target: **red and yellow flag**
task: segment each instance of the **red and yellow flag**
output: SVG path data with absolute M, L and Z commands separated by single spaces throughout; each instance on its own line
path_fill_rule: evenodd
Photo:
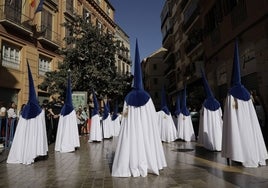
M 31 7 L 35 7 L 35 0 L 29 0 L 30 2 Z

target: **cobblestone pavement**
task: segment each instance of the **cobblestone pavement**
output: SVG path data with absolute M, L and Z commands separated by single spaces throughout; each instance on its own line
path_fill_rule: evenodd
M 54 144 L 49 145 L 49 158 L 37 161 L 31 165 L 13 164 L 6 164 L 6 158 L 8 151 L 2 151 L 0 155 L 0 188 L 14 188 L 18 187 L 23 188 L 29 187 L 34 188 L 114 188 L 190 188 L 194 187 L 201 188 L 234 188 L 238 187 L 253 188 L 268 188 L 268 166 L 253 168 L 244 168 L 238 163 L 233 162 L 231 166 L 227 165 L 226 159 L 222 158 L 220 152 L 212 152 L 206 150 L 195 142 L 186 142 L 178 141 L 170 143 L 163 143 L 165 153 L 168 166 L 161 171 L 159 176 L 150 174 L 146 177 L 115 178 L 111 176 L 111 168 L 115 149 L 118 137 L 97 143 L 87 143 L 88 136 L 82 136 L 80 139 L 81 143 L 81 147 L 73 153 L 60 153 L 54 151 Z

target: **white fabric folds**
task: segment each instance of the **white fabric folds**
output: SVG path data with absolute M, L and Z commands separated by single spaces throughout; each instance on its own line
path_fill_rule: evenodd
M 212 111 L 204 107 L 203 106 L 200 114 L 199 123 L 198 143 L 202 145 L 205 148 L 212 151 L 221 151 L 222 145 L 222 127 L 223 123 L 222 118 L 222 111 L 220 107 L 218 110 Z
M 112 128 L 113 132 L 113 136 L 119 136 L 120 128 L 120 123 L 121 125 L 120 120 L 121 122 L 120 118 L 121 120 L 121 115 L 119 115 L 115 118 L 117 119 L 112 120 L 112 124 L 113 130 Z
M 115 153 L 112 169 L 112 176 L 119 177 L 141 176 L 145 177 L 149 173 L 159 175 L 159 170 L 166 166 L 166 162 L 164 153 L 163 148 L 159 134 L 157 122 L 157 117 L 155 108 L 150 98 L 149 101 L 144 105 L 139 107 L 129 106 L 125 102 L 124 106 L 123 115 L 121 124 L 121 128 Z
M 158 123 L 160 136 L 162 141 L 165 142 L 171 142 L 176 140 L 177 138 L 177 131 L 173 120 L 171 114 L 167 115 L 164 111 L 159 111 L 158 113 L 157 111 L 158 117 Z
M 231 160 L 240 162 L 246 167 L 257 167 L 260 165 L 266 165 L 265 161 L 268 157 L 267 152 L 262 134 L 255 110 L 252 101 L 253 100 L 245 101 L 234 98 L 232 95 L 228 95 L 226 100 L 225 105 L 223 120 L 223 127 L 222 150 L 222 156 Z
M 91 125 L 89 139 L 88 143 L 89 142 L 98 141 L 102 141 L 102 126 L 101 128 L 100 120 L 101 120 L 99 115 L 97 113 L 96 115 L 92 116 L 91 121 Z
M 103 132 L 103 137 L 106 139 L 108 139 L 112 137 L 113 135 L 112 122 L 111 117 L 109 114 L 108 117 L 104 120 L 102 120 Z
M 181 113 L 180 113 L 178 117 L 177 130 L 177 135 L 178 139 L 180 139 L 186 141 L 195 141 L 195 135 L 191 118 L 191 116 L 186 116 Z
M 42 111 L 39 115 L 34 118 L 30 119 L 26 119 L 21 116 L 20 115 L 16 130 L 11 148 L 7 159 L 7 163 L 19 163 L 28 165 L 29 164 L 33 163 L 35 158 L 39 156 L 46 156 L 47 154 L 48 148 L 46 131 L 45 116 L 43 109 Z
M 57 134 L 56 138 L 55 147 L 55 151 L 58 151 L 63 153 L 76 151 L 74 149 L 80 147 L 80 145 L 78 129 L 76 114 L 75 110 L 73 110 L 70 114 L 63 116 L 64 115 L 60 115 L 58 126 Z

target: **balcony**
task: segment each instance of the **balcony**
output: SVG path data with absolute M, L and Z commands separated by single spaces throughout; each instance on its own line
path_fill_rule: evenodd
M 200 13 L 200 9 L 198 3 L 198 1 L 197 0 L 195 1 L 188 6 L 188 7 L 185 11 L 183 16 L 184 16 L 183 26 L 182 26 L 184 33 L 194 21 L 196 18 Z
M 185 50 L 186 54 L 188 54 L 194 50 L 203 40 L 203 30 L 201 29 L 197 29 L 195 30 L 194 30 L 189 34 L 188 39 L 188 45 L 186 45 Z
M 168 49 L 171 44 L 173 44 L 174 40 L 173 27 L 172 27 L 168 29 L 165 36 L 164 37 L 162 41 L 163 47 Z
M 60 38 L 60 34 L 53 31 L 51 29 L 44 25 L 42 25 L 36 28 L 36 36 L 41 43 L 44 43 L 49 45 L 52 46 L 56 47 L 56 48 L 60 46 L 61 42 Z
M 32 18 L 29 17 L 23 14 L 22 15 L 21 9 L 15 8 L 13 6 L 7 5 L 1 5 L 0 8 L 0 23 L 7 27 L 9 27 L 13 29 L 14 30 L 18 30 L 22 33 L 27 34 L 29 35 L 33 33 L 32 28 L 33 30 Z

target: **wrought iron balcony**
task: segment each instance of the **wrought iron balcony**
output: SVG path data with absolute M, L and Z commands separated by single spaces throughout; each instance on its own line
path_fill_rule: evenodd
M 53 31 L 45 25 L 42 25 L 36 28 L 37 33 L 36 31 L 36 36 L 40 42 L 44 42 L 54 46 L 59 47 L 59 46 L 61 42 L 60 38 L 60 34 Z
M 29 17 L 23 14 L 22 15 L 22 10 L 18 8 L 15 8 L 15 7 L 8 4 L 9 5 L 1 5 L 0 8 L 0 22 L 4 25 L 17 29 L 18 29 L 23 32 L 30 34 L 32 33 L 33 26 L 32 22 L 32 18 Z

